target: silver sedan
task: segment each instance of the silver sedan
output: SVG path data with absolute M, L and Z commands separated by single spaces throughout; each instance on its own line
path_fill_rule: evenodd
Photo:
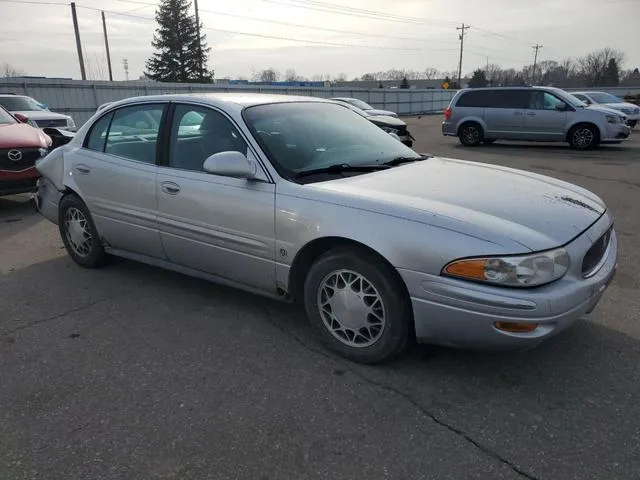
M 528 349 L 570 326 L 595 307 L 616 271 L 617 242 L 612 215 L 598 196 L 577 186 L 537 174 L 478 163 L 419 155 L 350 109 L 335 102 L 313 98 L 247 94 L 202 94 L 141 97 L 112 103 L 93 116 L 69 144 L 52 152 L 36 165 L 43 176 L 36 191 L 40 213 L 57 224 L 70 258 L 83 267 L 99 267 L 113 254 L 301 304 L 320 339 L 333 350 L 356 361 L 374 363 L 396 356 L 412 341 L 468 348 Z

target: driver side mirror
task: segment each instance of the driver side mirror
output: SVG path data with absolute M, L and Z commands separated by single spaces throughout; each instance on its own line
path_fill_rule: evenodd
M 21 123 L 28 123 L 29 121 L 28 117 L 20 113 L 17 113 L 13 116 Z
M 556 104 L 555 108 L 559 111 L 563 111 L 567 109 L 567 104 L 563 102 Z
M 212 155 L 206 159 L 203 165 L 203 170 L 208 173 L 222 176 L 251 179 L 255 177 L 257 172 L 257 165 L 249 160 L 245 155 L 240 152 L 234 151 L 224 151 Z

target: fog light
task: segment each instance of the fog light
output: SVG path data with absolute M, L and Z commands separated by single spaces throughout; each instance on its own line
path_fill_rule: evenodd
M 526 323 L 504 322 L 495 322 L 494 324 L 497 329 L 507 332 L 512 333 L 527 333 L 532 332 L 536 330 L 539 324 L 533 323 Z

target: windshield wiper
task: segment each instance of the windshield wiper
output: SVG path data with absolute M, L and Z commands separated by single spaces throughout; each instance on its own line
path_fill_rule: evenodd
M 418 157 L 405 157 L 401 156 L 393 158 L 393 159 L 383 163 L 382 165 L 391 166 L 391 167 L 399 165 L 405 163 L 409 163 L 417 161 L 421 161 L 432 157 L 429 155 L 421 155 Z
M 316 174 L 350 172 L 364 172 L 388 169 L 392 165 L 382 164 L 367 164 L 359 165 L 339 164 L 336 164 L 325 167 L 301 171 L 295 174 L 295 178 L 299 178 Z

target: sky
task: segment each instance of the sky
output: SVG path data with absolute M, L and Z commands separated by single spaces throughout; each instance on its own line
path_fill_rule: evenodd
M 533 45 L 540 44 L 538 61 L 579 57 L 604 47 L 622 50 L 627 58 L 623 68 L 640 68 L 640 0 L 268 0 L 199 0 L 200 15 L 211 51 L 210 67 L 214 69 L 216 78 L 251 78 L 253 72 L 273 68 L 282 72 L 292 67 L 301 76 L 346 74 L 349 79 L 366 73 L 392 69 L 455 71 L 458 65 L 460 44 L 456 27 L 464 23 L 472 26 L 466 33 L 462 72 L 470 72 L 488 62 L 518 69 L 533 62 Z M 81 78 L 69 4 L 63 0 L 0 0 L 0 17 L 4 20 L 0 35 L 0 65 L 8 63 L 30 75 L 54 77 Z M 124 58 L 128 61 L 129 79 L 136 79 L 143 73 L 146 59 L 152 54 L 151 42 L 156 24 L 154 18 L 157 0 L 76 0 L 79 27 L 88 79 L 108 79 L 108 75 L 100 10 L 105 10 L 114 80 L 125 80 Z M 340 14 L 334 6 L 351 9 Z

